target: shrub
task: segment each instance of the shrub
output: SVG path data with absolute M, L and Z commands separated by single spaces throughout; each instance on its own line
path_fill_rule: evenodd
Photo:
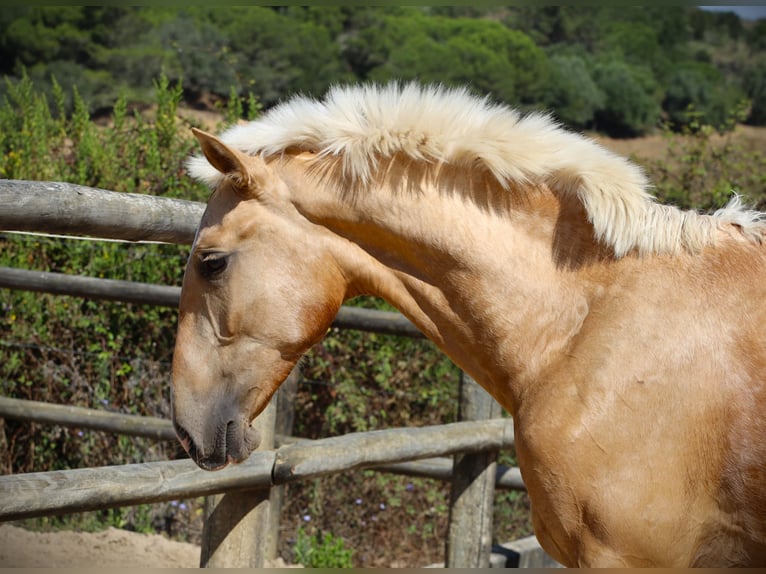
M 663 200 L 685 208 L 695 208 L 705 210 L 717 209 L 725 205 L 735 192 L 744 195 L 747 202 L 763 205 L 766 200 L 766 154 L 756 146 L 750 149 L 733 137 L 734 126 L 747 116 L 747 106 L 745 101 L 728 116 L 726 133 L 721 134 L 711 125 L 704 121 L 704 114 L 697 112 L 692 105 L 687 109 L 682 131 L 678 134 L 668 125 L 664 124 L 663 133 L 668 142 L 668 154 L 661 160 L 650 162 L 648 168 L 658 196 Z
M 675 130 L 692 129 L 692 125 L 711 125 L 720 131 L 732 127 L 727 121 L 735 110 L 738 92 L 734 87 L 726 84 L 721 73 L 711 65 L 703 62 L 685 62 L 674 67 L 669 76 L 663 106 L 668 118 Z M 688 114 L 690 108 L 694 109 L 694 114 Z
M 308 568 L 352 568 L 352 560 L 353 550 L 345 548 L 343 539 L 321 531 L 309 536 L 301 526 L 297 533 L 297 540 L 294 548 L 295 562 L 303 565 Z

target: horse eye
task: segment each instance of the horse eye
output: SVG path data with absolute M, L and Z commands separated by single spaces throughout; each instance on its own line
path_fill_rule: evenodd
M 208 279 L 214 278 L 225 270 L 228 261 L 227 254 L 212 252 L 203 254 L 200 259 L 200 272 L 202 276 Z

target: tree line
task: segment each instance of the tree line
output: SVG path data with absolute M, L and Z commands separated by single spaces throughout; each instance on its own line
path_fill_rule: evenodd
M 745 23 L 732 13 L 706 12 L 694 7 L 529 6 L 521 7 L 355 7 L 349 6 L 219 7 L 193 6 L 185 8 L 112 6 L 14 7 L 0 11 L 0 72 L 11 82 L 26 73 L 42 89 L 50 89 L 52 76 L 67 92 L 74 86 L 96 112 L 107 110 L 121 94 L 134 103 L 150 102 L 154 83 L 161 74 L 183 86 L 185 100 L 200 106 L 251 93 L 265 108 L 296 92 L 320 96 L 330 85 L 344 82 L 410 80 L 468 85 L 475 91 L 523 109 L 545 108 L 574 129 L 595 129 L 616 136 L 641 135 L 664 121 L 680 127 L 689 123 L 690 110 L 710 124 L 724 126 L 733 115 L 755 125 L 766 125 L 766 20 Z

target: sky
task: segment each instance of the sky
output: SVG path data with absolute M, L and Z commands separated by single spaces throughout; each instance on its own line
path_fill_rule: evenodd
M 766 5 L 733 6 L 722 6 L 701 6 L 699 7 L 705 10 L 716 11 L 730 11 L 734 12 L 744 19 L 750 19 L 755 20 L 761 18 L 766 18 Z

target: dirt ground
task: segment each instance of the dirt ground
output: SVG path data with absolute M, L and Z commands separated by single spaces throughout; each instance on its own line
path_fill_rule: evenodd
M 33 532 L 8 524 L 0 524 L 0 568 L 20 567 L 29 568 L 55 567 L 60 568 L 102 567 L 119 568 L 199 568 L 200 549 L 198 545 L 171 540 L 161 535 L 150 535 L 113 528 L 98 532 L 57 531 L 53 532 Z M 267 564 L 267 567 L 284 568 L 290 567 L 278 558 L 274 563 Z
M 178 567 L 195 568 L 199 566 L 200 546 L 174 541 L 160 535 L 148 535 L 112 528 L 99 532 L 79 532 L 69 531 L 47 532 L 32 532 L 4 523 L 0 528 L 0 567 L 96 567 L 167 568 Z

